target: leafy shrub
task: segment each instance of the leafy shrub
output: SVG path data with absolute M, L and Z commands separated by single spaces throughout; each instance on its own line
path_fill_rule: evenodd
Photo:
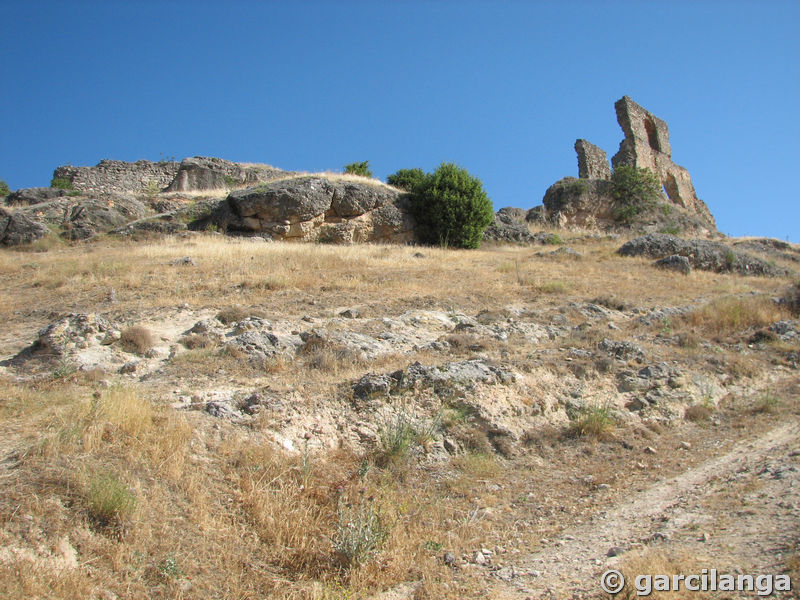
M 0 179 L 0 197 L 8 195 L 10 191 L 9 187 L 5 181 Z
M 411 205 L 412 211 L 417 221 L 420 240 L 424 243 L 461 248 L 477 248 L 480 244 L 483 232 L 494 219 L 494 212 L 492 204 L 479 179 L 470 175 L 466 170 L 452 163 L 442 163 L 431 176 L 427 177 L 413 193 Z
M 50 187 L 55 188 L 67 190 L 73 190 L 74 188 L 71 180 L 67 178 L 63 177 L 55 177 L 51 180 Z
M 412 192 L 422 185 L 429 176 L 421 168 L 413 168 L 411 169 L 401 169 L 387 177 L 388 184 L 401 189 Z
M 646 168 L 639 168 L 629 165 L 623 165 L 614 169 L 611 180 L 612 184 L 612 194 L 617 202 L 615 213 L 616 220 L 625 224 L 630 224 L 638 214 L 651 207 L 660 196 L 661 188 L 660 182 L 654 173 Z
M 373 174 L 369 167 L 369 161 L 365 161 L 361 162 L 356 162 L 348 164 L 344 166 L 344 172 L 348 174 L 352 174 L 367 177 L 372 177 Z

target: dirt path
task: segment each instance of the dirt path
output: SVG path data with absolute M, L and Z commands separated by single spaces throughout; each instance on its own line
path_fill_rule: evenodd
M 597 513 L 588 522 L 568 527 L 560 538 L 551 542 L 548 548 L 515 560 L 512 569 L 520 574 L 501 598 L 602 598 L 599 582 L 601 573 L 608 569 L 617 568 L 636 550 L 662 554 L 676 552 L 695 557 L 699 568 L 741 569 L 746 573 L 778 573 L 783 566 L 785 553 L 798 538 L 800 527 L 800 424 L 794 419 L 767 432 L 756 439 L 737 444 L 728 452 L 674 477 L 657 482 L 607 511 Z

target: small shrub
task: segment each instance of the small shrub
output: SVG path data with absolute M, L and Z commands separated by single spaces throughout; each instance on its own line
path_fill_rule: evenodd
M 660 234 L 661 233 L 678 236 L 682 231 L 680 227 L 676 225 L 668 225 L 659 230 Z
M 147 328 L 140 326 L 132 326 L 121 332 L 120 343 L 122 348 L 128 352 L 139 354 L 143 354 L 148 350 L 152 348 L 155 342 L 153 335 Z
M 91 481 L 87 499 L 89 504 L 89 513 L 99 524 L 107 526 L 121 524 L 131 516 L 136 506 L 136 498 L 113 474 L 103 474 L 94 477 Z
M 414 192 L 411 203 L 411 208 L 418 225 L 419 238 L 423 243 L 448 247 L 465 248 L 478 248 L 484 231 L 494 219 L 494 209 L 481 181 L 453 163 L 442 163 L 431 176 L 426 178 Z
M 241 321 L 249 317 L 264 317 L 264 313 L 257 309 L 244 308 L 240 306 L 232 306 L 222 309 L 216 316 L 217 320 L 227 325 Z
M 383 546 L 389 534 L 388 526 L 382 520 L 371 498 L 364 498 L 362 494 L 358 503 L 339 502 L 335 532 L 332 542 L 334 550 L 342 563 L 346 567 L 357 566 L 365 563 L 372 558 Z
M 411 192 L 413 192 L 421 186 L 429 175 L 419 168 L 414 168 L 410 169 L 401 169 L 387 177 L 387 183 L 395 187 Z
M 574 420 L 570 426 L 570 433 L 575 436 L 596 438 L 600 439 L 608 437 L 613 431 L 616 425 L 616 421 L 609 406 L 607 405 L 596 405 L 582 409 L 578 417 Z
M 612 184 L 612 194 L 618 204 L 615 210 L 615 219 L 620 222 L 626 224 L 632 223 L 635 217 L 646 209 L 651 208 L 659 197 L 661 192 L 661 185 L 655 174 L 647 168 L 638 168 L 631 165 L 623 165 L 614 169 L 611 180 Z
M 355 162 L 348 164 L 344 166 L 344 172 L 347 174 L 352 174 L 367 177 L 373 177 L 373 174 L 369 167 L 369 161 L 365 161 L 361 162 Z
M 194 349 L 203 349 L 215 347 L 216 343 L 208 335 L 202 334 L 193 333 L 182 336 L 178 341 L 186 348 L 191 350 Z
M 74 188 L 72 181 L 70 179 L 63 177 L 55 177 L 51 180 L 50 187 L 55 188 L 67 190 L 73 190 Z
M 780 405 L 780 399 L 776 394 L 766 393 L 760 397 L 752 409 L 752 413 L 757 414 L 772 414 L 776 413 Z
M 418 435 L 414 420 L 406 412 L 400 412 L 390 419 L 385 419 L 378 431 L 378 447 L 379 453 L 378 462 L 384 464 L 405 457 L 412 445 L 416 442 Z
M 791 285 L 784 294 L 781 300 L 781 302 L 792 314 L 796 316 L 800 315 L 800 280 Z
M 707 403 L 698 403 L 690 406 L 685 410 L 684 417 L 685 419 L 695 423 L 707 421 L 713 413 L 713 408 Z
M 0 179 L 0 197 L 10 194 L 10 191 L 9 187 L 5 181 L 5 180 Z
M 157 181 L 153 180 L 149 180 L 145 186 L 142 191 L 145 197 L 152 200 L 158 197 L 158 194 L 162 191 Z

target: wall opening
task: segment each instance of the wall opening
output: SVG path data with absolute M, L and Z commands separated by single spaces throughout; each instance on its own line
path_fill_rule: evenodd
M 654 150 L 661 152 L 661 148 L 659 143 L 657 134 L 655 126 L 653 122 L 650 118 L 646 118 L 644 122 L 645 129 L 647 133 L 649 145 Z

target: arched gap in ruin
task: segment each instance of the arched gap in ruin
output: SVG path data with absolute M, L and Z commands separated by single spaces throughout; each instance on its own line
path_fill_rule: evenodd
M 655 126 L 653 122 L 650 118 L 646 118 L 644 122 L 645 129 L 647 133 L 649 145 L 654 150 L 661 152 L 661 148 L 658 139 Z

